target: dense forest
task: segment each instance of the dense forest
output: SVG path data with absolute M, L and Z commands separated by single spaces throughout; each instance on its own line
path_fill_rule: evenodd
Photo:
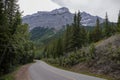
M 106 12 L 106 14 L 104 22 L 102 26 L 101 25 L 98 18 L 96 21 L 96 26 L 91 30 L 86 29 L 85 27 L 81 25 L 80 20 L 81 22 L 81 13 L 79 12 L 74 14 L 74 20 L 73 24 L 69 25 L 67 25 L 65 31 L 62 36 L 54 40 L 53 40 L 46 46 L 45 47 L 43 51 L 43 55 L 42 55 L 45 60 L 46 61 L 50 63 L 65 67 L 72 67 L 78 64 L 82 63 L 87 67 L 93 69 L 91 70 L 95 69 L 94 72 L 96 71 L 97 74 L 97 71 L 104 74 L 111 75 L 115 78 L 119 80 L 120 78 L 119 73 L 120 75 L 120 67 L 119 69 L 120 63 L 120 45 L 115 45 L 118 44 L 117 41 L 119 41 L 120 25 L 120 12 L 119 12 L 117 24 L 109 22 L 108 16 Z M 114 44 L 115 42 L 116 44 Z M 79 65 L 78 67 L 80 67 Z
M 102 27 L 99 22 L 99 21 L 98 17 L 96 21 L 96 26 L 91 30 L 89 30 L 85 28 L 80 23 L 81 18 L 80 13 L 79 11 L 76 15 L 75 13 L 74 19 L 74 23 L 70 25 L 68 25 L 67 24 L 66 29 L 63 35 L 61 35 L 63 36 L 55 40 L 51 41 L 51 43 L 45 47 L 46 56 L 51 57 L 52 57 L 56 58 L 64 55 L 64 53 L 66 54 L 72 51 L 76 51 L 84 46 L 91 45 L 89 44 L 94 43 L 107 38 L 120 32 L 120 12 L 119 15 L 118 22 L 117 24 L 109 22 L 108 17 L 106 12 L 106 15 L 105 20 L 103 24 L 105 25 Z M 60 49 L 62 50 L 59 50 Z
M 28 63 L 33 61 L 34 55 L 34 48 L 33 43 L 29 40 L 29 36 L 28 25 L 26 24 L 22 24 L 21 15 L 21 13 L 19 9 L 19 5 L 17 4 L 17 0 L 0 0 L 0 76 L 1 76 L 14 70 L 16 66 Z

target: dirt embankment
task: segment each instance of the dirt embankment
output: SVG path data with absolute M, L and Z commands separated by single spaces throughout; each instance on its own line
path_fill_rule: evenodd
M 29 75 L 28 68 L 29 68 L 31 64 L 28 64 L 23 66 L 16 72 L 15 76 L 15 80 L 31 80 L 30 77 L 30 73 Z

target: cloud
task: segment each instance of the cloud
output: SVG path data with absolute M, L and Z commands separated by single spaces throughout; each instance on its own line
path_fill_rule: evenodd
M 106 12 L 108 12 L 108 14 L 110 21 L 117 21 L 118 13 L 120 9 L 120 0 L 50 0 L 57 4 L 61 6 L 62 7 L 68 7 L 72 13 L 73 12 L 74 12 L 78 10 L 85 11 L 93 15 L 97 15 L 103 17 L 104 18 Z
M 20 10 L 23 11 L 24 11 L 23 16 L 35 13 L 38 11 L 50 11 L 57 8 L 61 8 L 60 7 L 58 4 L 54 3 L 50 0 L 30 0 L 32 1 L 28 0 L 19 0 L 18 4 L 20 5 Z
M 69 5 L 70 1 L 71 0 L 51 0 L 54 2 L 58 4 L 63 6 L 68 5 Z M 67 3 L 68 3 L 68 4 L 67 5 Z

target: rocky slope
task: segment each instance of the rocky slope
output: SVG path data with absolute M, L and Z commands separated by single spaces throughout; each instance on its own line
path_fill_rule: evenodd
M 86 67 L 87 65 L 89 69 L 91 69 L 92 72 L 99 74 L 103 74 L 108 75 L 116 79 L 113 80 L 120 80 L 120 34 L 115 34 L 117 35 L 114 35 L 110 37 L 107 39 L 97 42 L 95 45 L 94 54 L 93 52 L 94 56 L 93 60 L 89 61 L 89 67 L 87 63 Z M 92 47 L 87 47 L 89 48 L 84 50 L 84 51 L 88 51 L 89 54 L 90 52 L 90 50 L 88 50 Z M 80 67 L 79 64 L 78 67 Z

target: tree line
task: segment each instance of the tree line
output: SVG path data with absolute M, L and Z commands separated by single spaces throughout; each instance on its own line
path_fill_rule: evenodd
M 15 67 L 19 65 L 28 63 L 33 61 L 34 55 L 34 48 L 33 43 L 29 40 L 29 36 L 28 25 L 26 24 L 22 24 L 21 15 L 21 13 L 19 9 L 19 5 L 16 3 L 19 1 L 15 0 L 0 0 L 0 76 L 1 76 L 14 70 Z
M 117 24 L 115 23 L 113 23 L 109 22 L 108 16 L 106 12 L 106 16 L 103 24 L 101 24 L 99 18 L 96 19 L 96 24 L 93 28 L 92 30 L 89 30 L 84 27 L 80 22 L 82 18 L 81 15 L 80 11 L 79 10 L 77 14 L 76 12 L 74 16 L 74 20 L 73 24 L 69 25 L 67 25 L 64 34 L 63 32 L 63 36 L 55 40 L 54 40 L 44 48 L 43 55 L 44 58 L 60 58 L 58 57 L 69 55 L 66 53 L 72 52 L 76 52 L 76 51 L 84 46 L 86 46 L 92 43 L 94 43 L 106 38 L 107 38 L 117 33 L 120 33 L 120 11 L 118 16 L 118 20 Z
M 96 20 L 96 24 L 92 29 L 88 29 L 80 24 L 79 20 L 81 20 L 80 13 L 79 11 L 74 17 L 74 21 L 73 24 L 69 25 L 66 26 L 66 30 L 65 31 L 61 37 L 55 40 L 54 40 L 44 48 L 43 55 L 44 60 L 49 63 L 54 65 L 59 66 L 75 71 L 79 72 L 79 70 L 83 70 L 94 73 L 104 74 L 109 76 L 116 80 L 120 80 L 120 78 L 118 74 L 120 73 L 119 67 L 120 65 L 120 45 L 118 44 L 120 39 L 119 40 L 120 34 L 120 13 L 119 11 L 118 22 L 116 23 L 110 23 L 106 12 L 105 22 L 101 24 L 98 17 Z M 77 70 L 76 68 L 77 66 Z M 102 72 L 99 72 L 100 71 Z

